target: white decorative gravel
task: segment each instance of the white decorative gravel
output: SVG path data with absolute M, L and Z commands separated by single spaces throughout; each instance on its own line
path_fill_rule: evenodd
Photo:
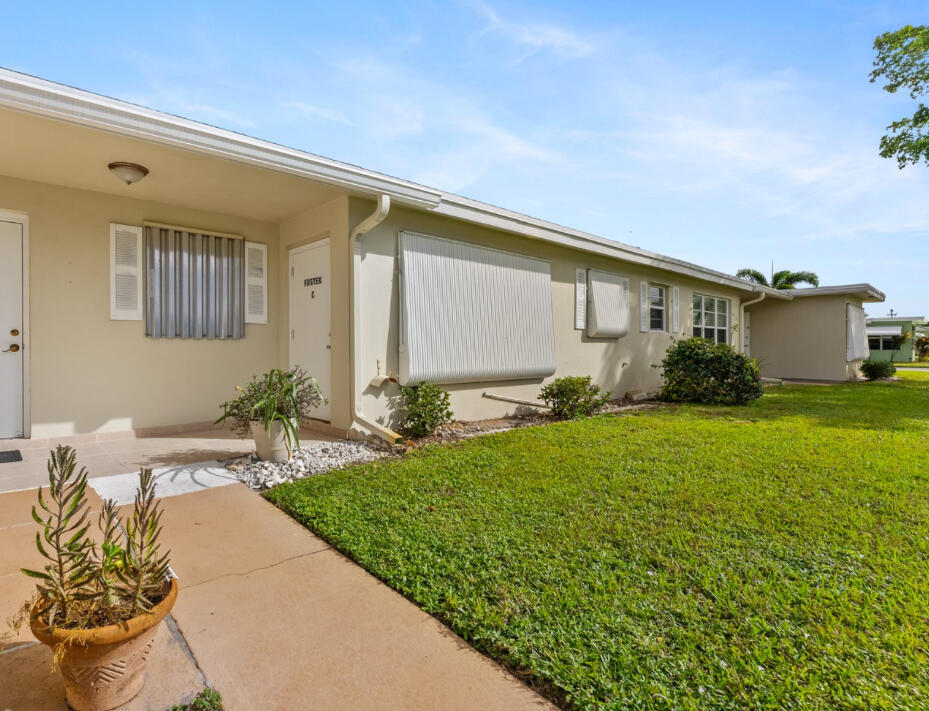
M 322 442 L 306 445 L 297 450 L 288 462 L 278 463 L 259 461 L 240 461 L 229 465 L 229 469 L 242 481 L 250 487 L 257 490 L 264 490 L 280 484 L 356 464 L 374 461 L 388 455 L 389 452 L 366 442 L 350 441 L 337 441 L 335 442 Z

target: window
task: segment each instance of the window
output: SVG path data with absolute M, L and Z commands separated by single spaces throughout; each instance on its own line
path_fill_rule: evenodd
M 237 339 L 245 337 L 245 323 L 262 323 L 267 321 L 267 253 L 265 245 L 254 245 L 237 236 L 213 234 L 185 228 L 149 223 L 144 226 L 145 240 L 144 252 L 146 281 L 145 315 L 146 335 L 155 338 Z
M 667 291 L 666 287 L 649 283 L 648 287 L 649 305 L 649 329 L 653 331 L 663 331 L 667 330 Z
M 720 343 L 729 343 L 729 318 L 730 304 L 729 300 L 695 293 L 693 297 L 693 336 L 703 338 Z
M 897 336 L 884 336 L 880 338 L 881 344 L 879 350 L 890 351 L 894 351 L 899 350 L 902 338 Z
M 882 349 L 881 344 L 881 337 L 877 336 L 873 336 L 868 338 L 869 350 L 873 350 L 877 351 Z

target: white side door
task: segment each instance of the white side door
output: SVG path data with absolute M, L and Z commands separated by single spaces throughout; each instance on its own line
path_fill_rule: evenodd
M 23 306 L 24 224 L 0 220 L 0 438 L 24 437 L 24 310 Z
M 324 397 L 331 398 L 331 318 L 330 247 L 328 239 L 290 250 L 289 260 L 290 272 L 289 299 L 290 303 L 290 366 L 301 366 L 308 374 L 316 379 Z M 312 412 L 311 416 L 321 420 L 330 421 L 330 408 L 327 402 Z

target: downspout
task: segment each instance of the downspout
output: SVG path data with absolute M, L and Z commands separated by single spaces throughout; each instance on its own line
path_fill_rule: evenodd
M 350 391 L 352 427 L 359 423 L 381 438 L 392 444 L 402 440 L 401 435 L 368 418 L 363 412 L 359 384 L 363 379 L 360 348 L 361 340 L 361 322 L 360 313 L 355 312 L 361 302 L 359 276 L 361 268 L 361 259 L 360 238 L 383 221 L 388 215 L 390 208 L 390 196 L 381 193 L 377 199 L 377 205 L 374 212 L 353 229 L 349 237 L 349 254 L 350 258 L 349 275 L 350 286 L 349 293 L 350 300 L 349 317 Z
M 744 329 L 741 335 L 739 352 L 745 354 L 745 335 L 744 331 L 745 317 L 745 307 L 751 305 L 762 302 L 766 296 L 766 292 L 762 291 L 760 297 L 746 302 L 740 302 L 740 328 Z

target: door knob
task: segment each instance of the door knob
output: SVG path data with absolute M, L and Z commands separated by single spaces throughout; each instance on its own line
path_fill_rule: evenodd
M 1 352 L 17 352 L 20 350 L 20 346 L 17 344 L 11 344 L 8 348 Z

